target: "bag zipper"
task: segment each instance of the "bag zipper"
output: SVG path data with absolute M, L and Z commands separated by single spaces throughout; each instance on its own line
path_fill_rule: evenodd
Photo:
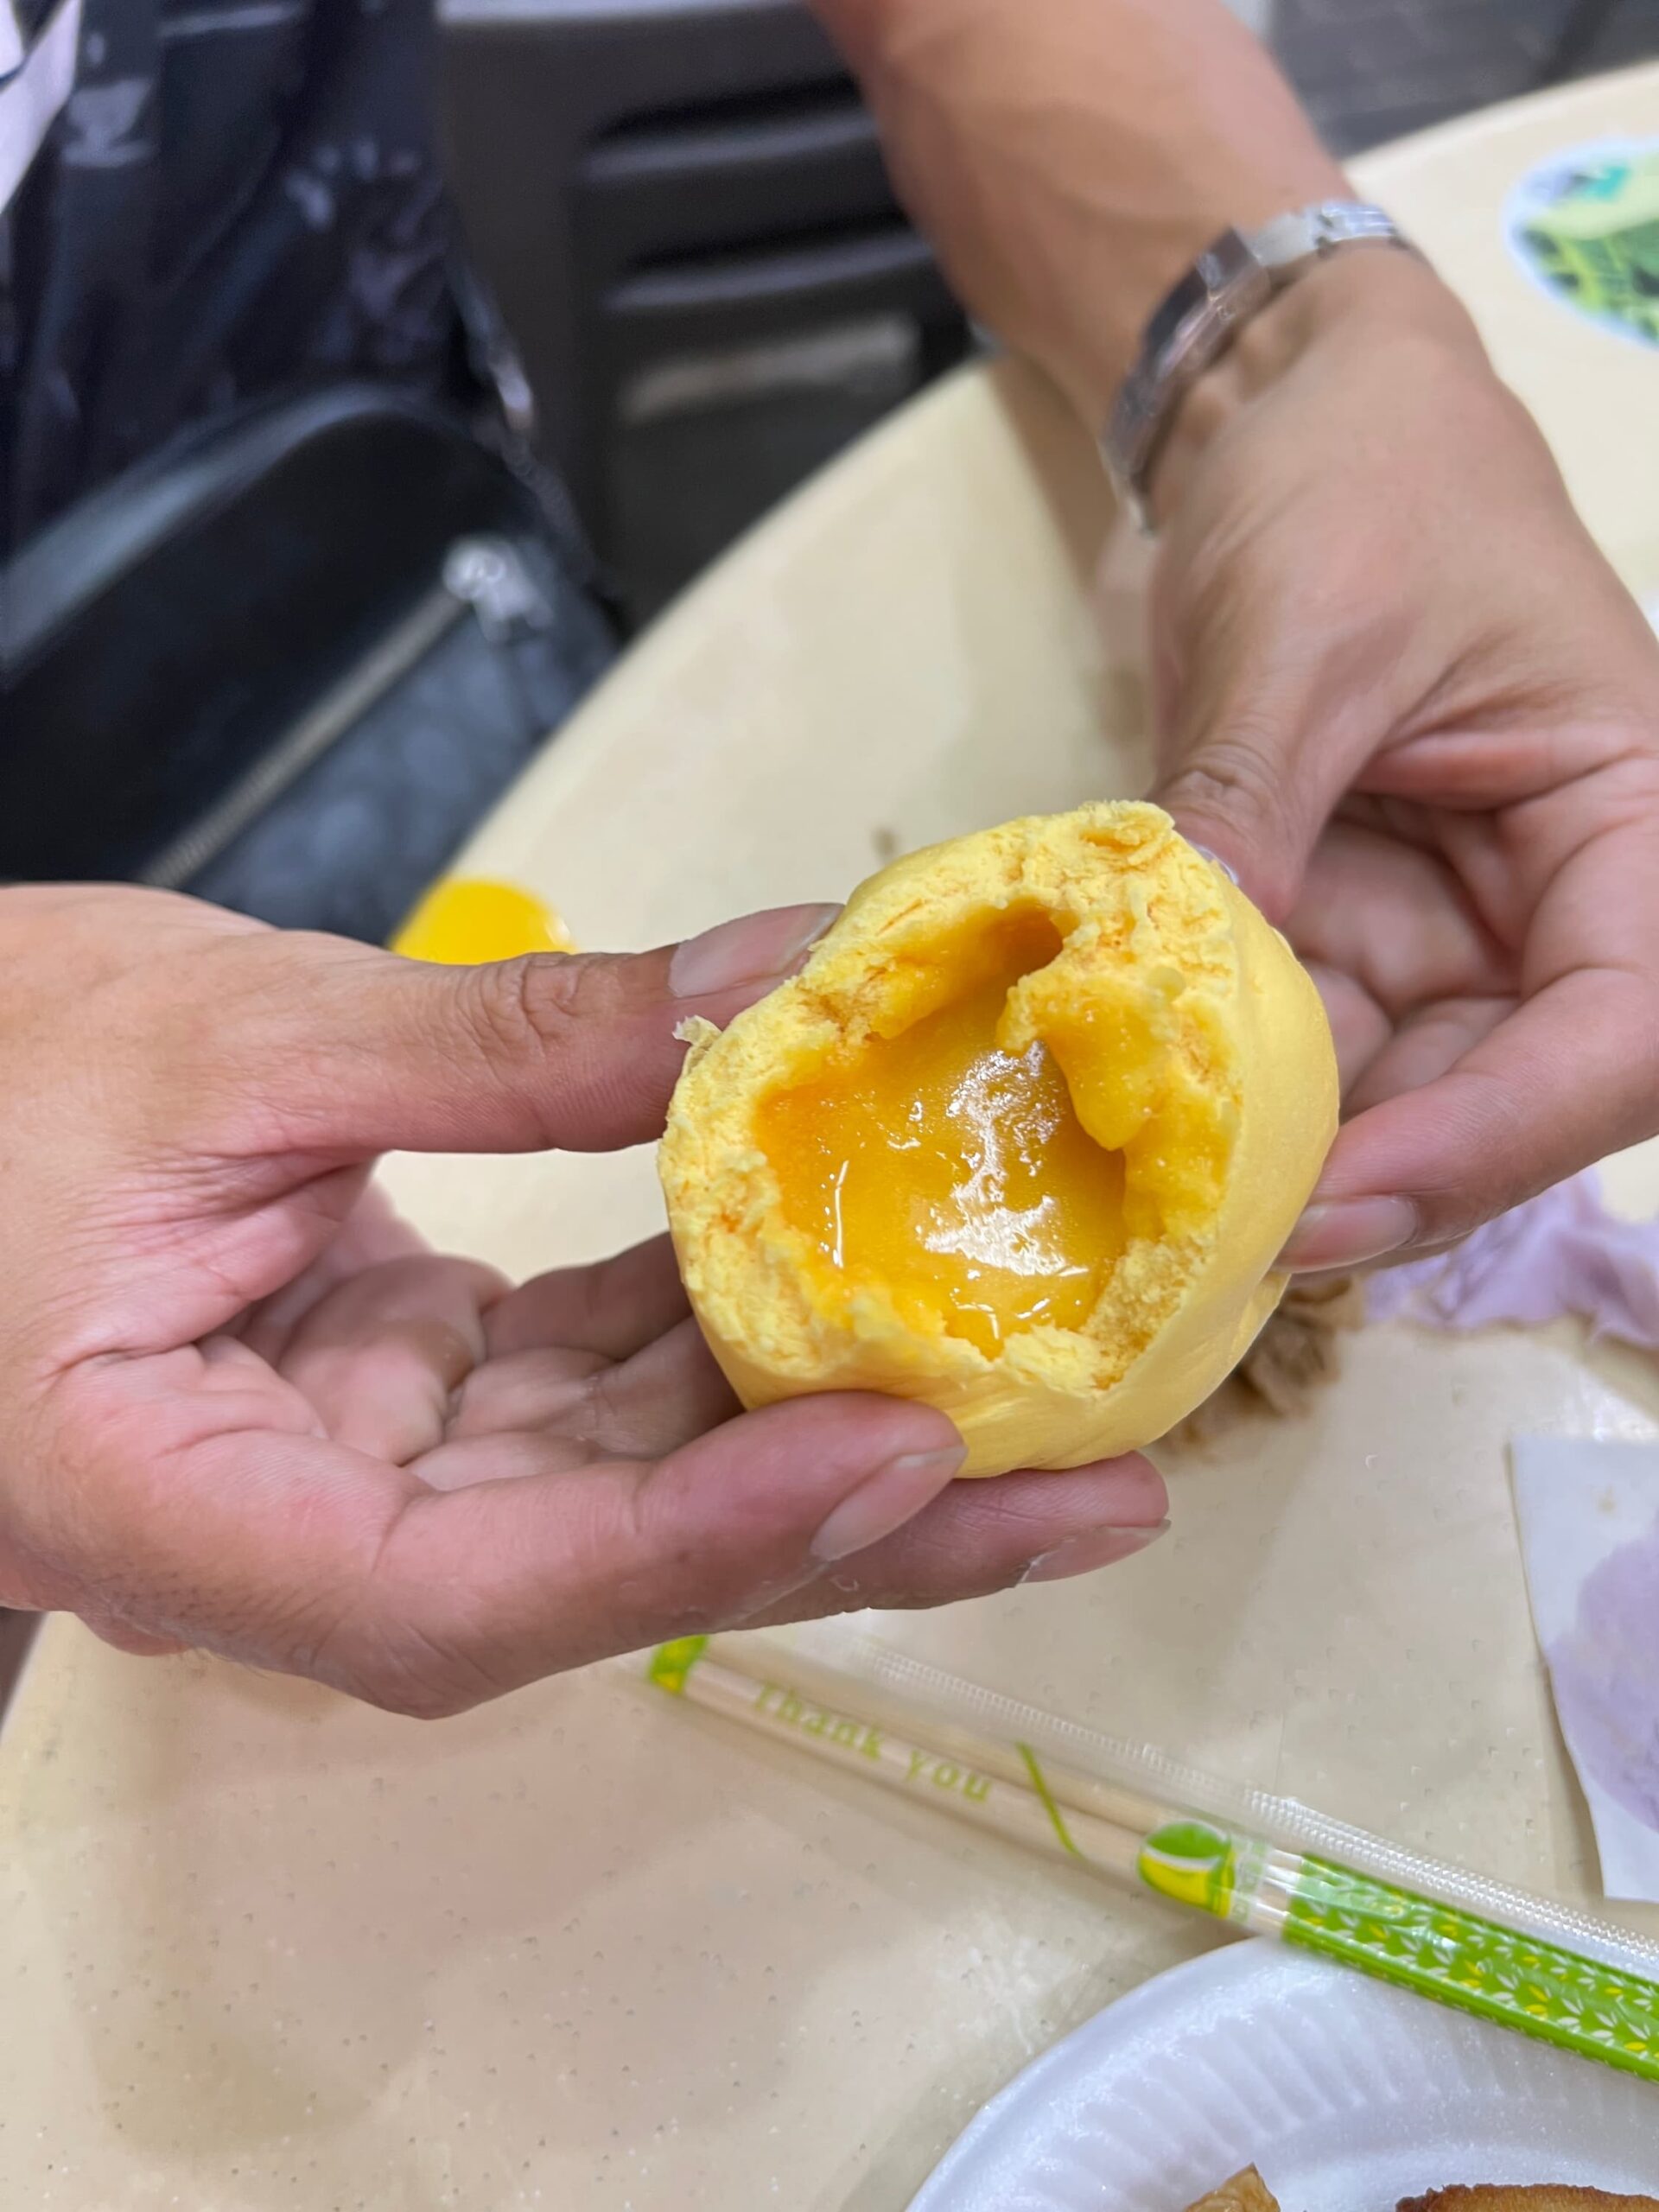
M 220 854 L 327 753 L 471 613 L 487 644 L 498 647 L 550 625 L 552 610 L 518 549 L 503 537 L 476 537 L 457 540 L 445 556 L 440 579 L 391 629 L 225 793 L 138 871 L 137 880 L 154 888 L 181 889 Z

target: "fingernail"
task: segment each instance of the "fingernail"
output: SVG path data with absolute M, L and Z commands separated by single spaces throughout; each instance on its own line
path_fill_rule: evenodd
M 1279 1267 L 1294 1271 L 1313 1272 L 1360 1266 L 1400 1249 L 1413 1241 L 1420 1230 L 1416 1209 L 1409 1200 L 1395 1196 L 1314 1202 L 1306 1209 L 1281 1255 Z
M 669 973 L 670 990 L 676 998 L 692 999 L 716 995 L 747 984 L 781 980 L 793 971 L 809 949 L 823 936 L 841 912 L 836 906 L 817 905 L 772 910 L 726 922 L 681 944 L 673 955 Z
M 1075 1535 L 1033 1561 L 1020 1578 L 1021 1585 L 1065 1580 L 1091 1573 L 1147 1549 L 1167 1531 L 1170 1523 L 1166 1520 L 1154 1525 L 1132 1528 L 1101 1528 Z
M 1228 878 L 1236 887 L 1239 887 L 1239 878 L 1233 867 L 1208 848 L 1195 843 L 1192 849 L 1201 857 L 1214 866 Z
M 891 1461 L 869 1477 L 831 1511 L 813 1538 L 810 1549 L 815 1559 L 830 1563 L 865 1549 L 909 1522 L 944 1489 L 959 1471 L 967 1451 L 961 1443 L 929 1452 L 907 1455 Z

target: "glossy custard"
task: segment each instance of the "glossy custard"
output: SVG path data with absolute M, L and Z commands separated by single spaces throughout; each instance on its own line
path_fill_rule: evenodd
M 778 1171 L 785 1212 L 835 1269 L 886 1286 L 900 1311 L 932 1307 L 950 1331 L 993 1357 L 1011 1333 L 1046 1322 L 1072 1329 L 1085 1322 L 1124 1243 L 1122 1158 L 1101 1149 L 1081 1127 L 1060 1069 L 1039 1038 L 1016 1052 L 996 1042 L 1012 985 L 1058 946 L 1050 925 L 1007 929 L 994 976 L 892 1039 L 876 1039 L 843 1070 L 765 1099 L 757 1115 L 756 1137 Z

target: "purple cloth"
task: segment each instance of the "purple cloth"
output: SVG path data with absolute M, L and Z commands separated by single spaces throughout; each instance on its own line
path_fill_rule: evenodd
M 1659 1222 L 1626 1223 L 1605 1210 L 1595 1171 L 1586 1171 L 1480 1228 L 1450 1252 L 1377 1273 L 1368 1284 L 1368 1312 L 1372 1319 L 1401 1319 L 1448 1330 L 1471 1330 L 1501 1323 L 1537 1325 L 1569 1314 L 1586 1320 L 1592 1336 L 1606 1335 L 1645 1349 L 1659 1349 Z

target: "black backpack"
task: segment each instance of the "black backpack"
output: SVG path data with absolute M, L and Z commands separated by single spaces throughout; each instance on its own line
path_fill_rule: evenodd
M 383 940 L 612 655 L 616 631 L 556 488 L 492 445 L 461 413 L 355 385 L 253 410 L 173 446 L 94 493 L 30 542 L 0 580 L 0 880 L 124 879 L 188 890 L 272 921 Z

